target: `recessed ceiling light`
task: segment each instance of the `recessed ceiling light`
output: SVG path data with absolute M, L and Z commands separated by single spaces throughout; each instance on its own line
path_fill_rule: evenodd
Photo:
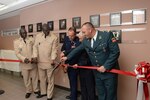
M 0 8 L 4 7 L 5 5 L 0 3 Z
M 22 3 L 26 1 L 29 1 L 27 0 L 16 0 L 15 2 L 10 4 L 6 6 L 5 5 L 2 7 L 0 7 L 0 11 L 2 11 L 9 8 L 17 5 Z

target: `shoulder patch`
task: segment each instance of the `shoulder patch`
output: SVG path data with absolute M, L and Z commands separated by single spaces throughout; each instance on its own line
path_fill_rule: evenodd
M 111 40 L 113 41 L 111 42 L 116 42 L 117 41 L 116 38 L 113 37 Z

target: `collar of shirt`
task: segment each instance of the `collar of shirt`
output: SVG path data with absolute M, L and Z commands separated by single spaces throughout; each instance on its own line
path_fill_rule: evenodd
M 45 35 L 42 31 L 42 36 L 46 37 L 45 36 Z M 50 38 L 51 34 L 50 32 L 49 35 L 46 36 L 49 36 Z
M 96 41 L 98 33 L 97 29 L 96 32 L 96 33 L 92 39 L 93 40 L 94 39 Z
M 30 40 L 29 39 L 28 35 L 25 40 L 26 41 Z M 23 41 L 23 38 L 21 37 L 18 39 L 21 41 Z
M 92 39 L 91 40 L 91 46 L 93 49 L 94 42 L 95 40 L 96 42 L 97 34 L 98 36 L 98 31 L 96 31 L 96 33 Z M 94 40 L 93 42 L 93 38 Z

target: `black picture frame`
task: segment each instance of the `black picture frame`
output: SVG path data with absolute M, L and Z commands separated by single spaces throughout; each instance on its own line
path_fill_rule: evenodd
M 65 32 L 61 32 L 63 33 L 59 33 L 59 43 L 64 43 L 64 40 L 67 35 L 67 33 Z
M 41 32 L 42 30 L 42 23 L 37 23 L 37 32 Z
M 122 16 L 121 12 L 117 12 L 119 13 L 110 13 L 110 26 L 120 26 L 122 22 Z
M 47 23 L 51 32 L 52 31 L 54 30 L 54 21 L 48 21 Z
M 111 32 L 112 32 L 115 39 L 116 39 L 117 43 L 122 43 L 122 30 L 111 30 Z
M 91 15 L 90 17 L 90 21 L 94 26 L 96 28 L 100 27 L 100 15 Z
M 33 32 L 33 24 L 29 24 L 28 27 L 28 31 L 29 33 Z
M 65 30 L 67 25 L 66 24 L 67 20 L 65 19 L 60 19 L 59 22 L 59 29 L 61 30 Z
M 132 10 L 132 23 L 133 25 L 138 24 L 145 24 L 146 22 L 146 9 L 134 9 L 136 10 Z
M 80 29 L 81 27 L 81 17 L 73 17 L 72 20 L 72 26 L 76 28 L 76 29 Z

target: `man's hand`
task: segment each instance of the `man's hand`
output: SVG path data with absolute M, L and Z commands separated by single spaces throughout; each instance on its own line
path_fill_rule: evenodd
M 105 67 L 104 66 L 100 66 L 97 70 L 97 71 L 102 72 L 102 73 L 106 71 Z
M 67 60 L 67 57 L 63 57 L 62 56 L 61 61 L 63 61 L 63 62 Z
M 77 46 L 71 46 L 71 48 L 75 48 Z
M 75 69 L 77 69 L 78 64 L 74 64 L 73 67 Z
M 61 58 L 65 56 L 64 52 L 61 52 L 60 57 Z
M 31 58 L 31 64 L 37 64 L 38 62 L 37 57 L 33 58 Z
M 28 64 L 30 62 L 28 58 L 25 58 L 24 61 L 24 63 Z
M 63 69 L 64 73 L 68 73 L 67 72 L 68 67 L 66 66 L 64 66 Z
M 51 65 L 54 66 L 55 66 L 55 62 L 56 61 L 52 60 Z

